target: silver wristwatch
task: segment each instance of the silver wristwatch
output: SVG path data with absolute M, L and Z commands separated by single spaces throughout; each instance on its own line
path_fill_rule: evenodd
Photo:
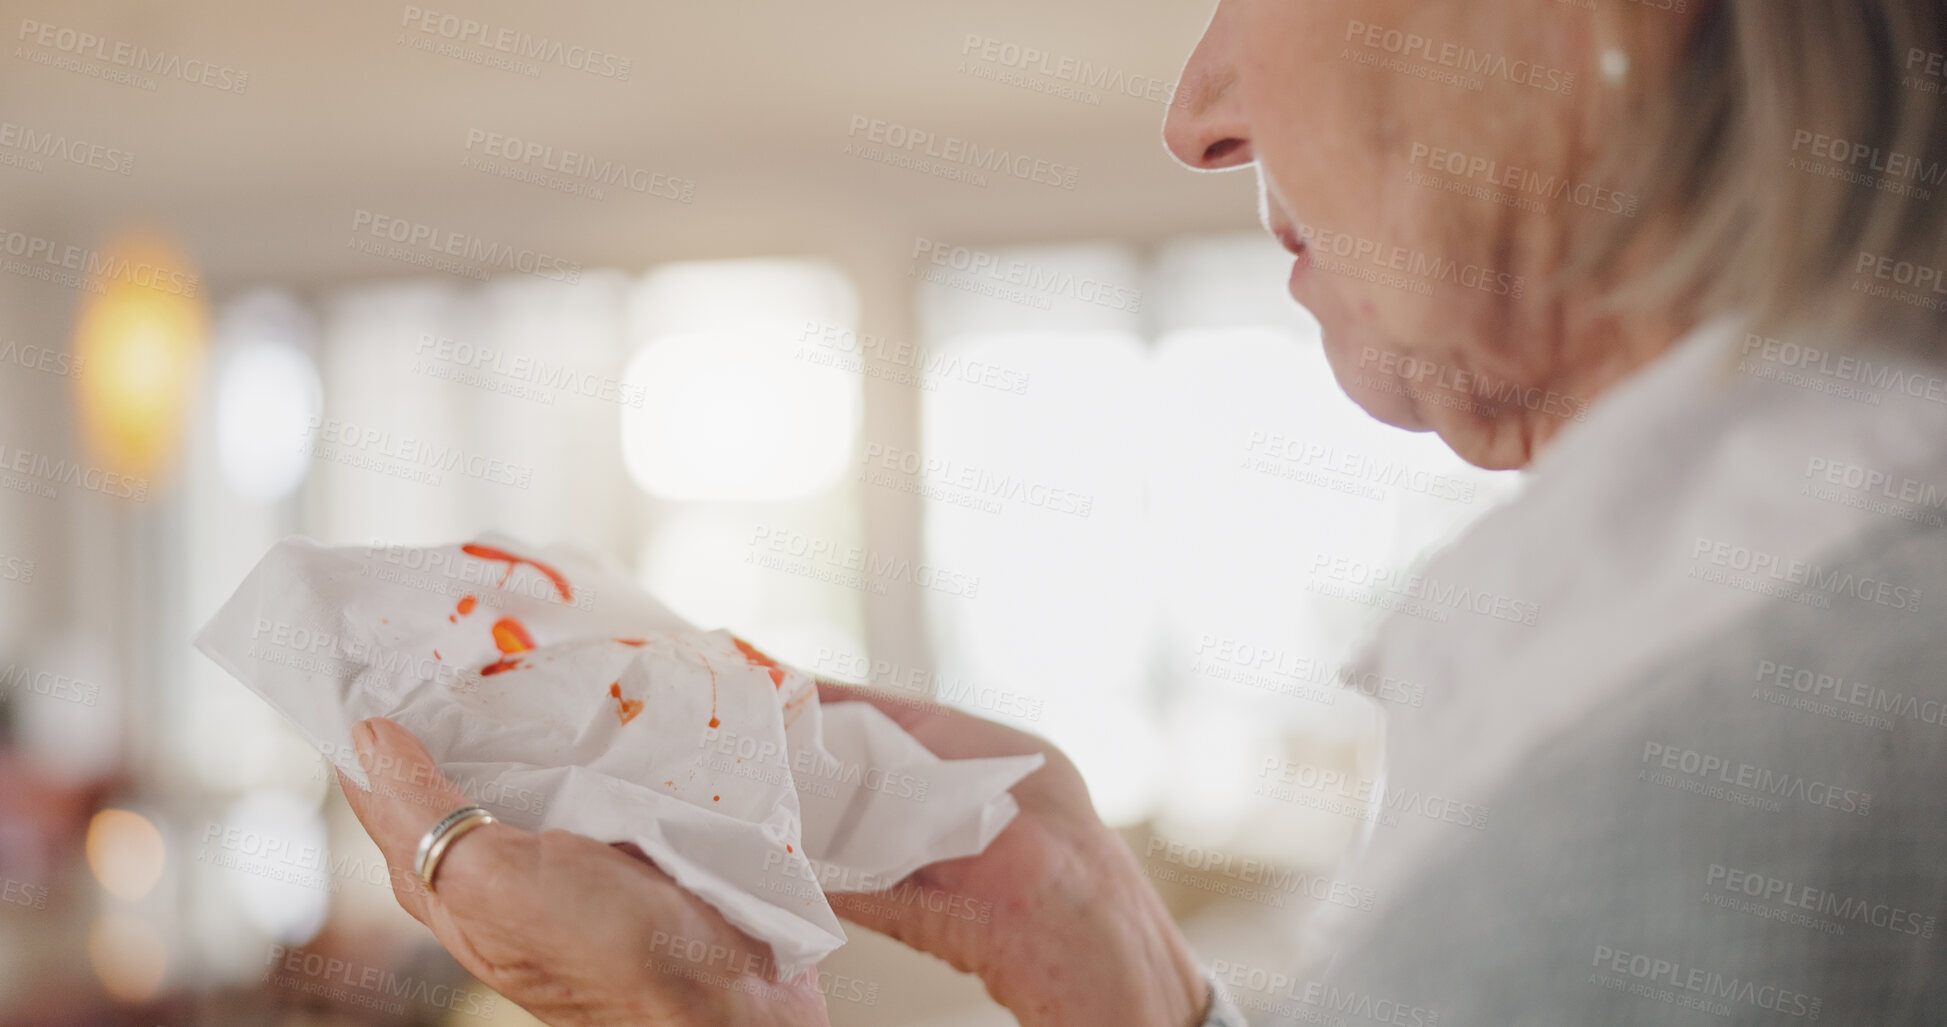
M 1205 974 L 1210 987 L 1210 1007 L 1206 1016 L 1201 1022 L 1200 1027 L 1249 1027 L 1242 1013 L 1228 995 L 1214 975 Z

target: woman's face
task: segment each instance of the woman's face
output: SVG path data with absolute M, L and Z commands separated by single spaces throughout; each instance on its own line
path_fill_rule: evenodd
M 1295 256 L 1289 290 L 1320 322 L 1334 375 L 1352 398 L 1381 421 L 1412 430 L 1436 430 L 1463 458 L 1487 467 L 1518 467 L 1598 391 L 1633 367 L 1628 355 L 1648 344 L 1621 345 L 1614 332 L 1564 327 L 1577 319 L 1575 290 L 1551 298 L 1544 289 L 1581 234 L 1602 219 L 1636 217 L 1635 202 L 1592 166 L 1625 77 L 1612 53 L 1604 70 L 1597 14 L 1559 0 L 1223 0 L 1182 77 L 1164 134 L 1172 154 L 1193 167 L 1215 170 L 1256 163 L 1264 224 Z M 1658 10 L 1674 33 L 1680 16 Z

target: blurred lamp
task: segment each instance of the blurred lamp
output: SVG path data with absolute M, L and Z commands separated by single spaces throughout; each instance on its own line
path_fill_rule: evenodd
M 87 370 L 76 380 L 83 439 L 93 457 L 115 472 L 150 479 L 169 469 L 179 452 L 186 412 L 205 340 L 206 322 L 200 282 L 187 258 L 157 237 L 132 234 L 112 242 L 98 252 L 76 326 L 75 353 Z
M 629 335 L 637 349 L 624 378 L 644 399 L 639 407 L 624 407 L 621 429 L 624 463 L 637 486 L 664 499 L 742 501 L 784 500 L 814 494 L 837 485 L 852 459 L 862 401 L 860 369 L 822 366 L 816 358 L 833 351 L 816 343 L 828 336 L 848 337 L 856 327 L 857 295 L 841 272 L 820 261 L 747 260 L 682 263 L 665 266 L 646 276 L 629 298 Z
M 138 901 L 147 896 L 161 877 L 165 859 L 165 844 L 160 831 L 143 815 L 129 810 L 109 808 L 98 811 L 89 823 L 85 845 L 88 864 L 102 888 L 119 899 Z
M 324 820 L 313 802 L 279 789 L 262 789 L 249 793 L 228 808 L 221 826 L 227 835 L 236 837 L 235 866 L 228 867 L 231 890 L 251 924 L 282 945 L 299 945 L 311 939 L 324 924 L 331 892 L 330 861 Z
M 309 351 L 316 330 L 306 310 L 287 294 L 266 290 L 245 296 L 224 309 L 217 332 L 220 364 L 215 401 L 215 436 L 219 465 L 225 481 L 238 496 L 260 503 L 273 502 L 289 494 L 302 482 L 310 465 L 300 445 L 311 422 L 321 412 L 323 399 L 319 376 Z
M 124 1003 L 137 1004 L 155 999 L 162 988 L 167 966 L 167 950 L 160 931 L 153 923 L 133 914 L 117 911 L 105 913 L 91 929 L 88 940 L 90 961 L 98 979 L 112 997 Z
M 859 391 L 856 377 L 791 359 L 789 338 L 688 335 L 661 338 L 640 351 L 629 363 L 625 379 L 645 396 L 642 408 L 623 408 L 623 452 L 632 479 L 646 491 L 666 499 L 746 501 L 791 499 L 820 492 L 836 484 L 850 463 L 859 414 Z

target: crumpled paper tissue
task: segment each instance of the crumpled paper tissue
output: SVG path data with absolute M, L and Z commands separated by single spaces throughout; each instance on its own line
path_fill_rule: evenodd
M 286 716 L 304 737 L 361 787 L 369 784 L 350 739 L 350 727 L 363 718 L 387 716 L 415 734 L 466 796 L 512 824 L 531 830 L 563 829 L 610 842 L 632 842 L 659 867 L 749 935 L 770 944 L 781 974 L 815 963 L 846 941 L 825 892 L 886 890 L 921 865 L 982 852 L 1019 810 L 1007 789 L 1042 764 L 1042 756 L 941 760 L 867 702 L 820 705 L 812 676 L 776 662 L 724 630 L 702 631 L 684 622 L 613 568 L 570 550 L 538 552 L 494 535 L 467 544 L 436 547 L 326 547 L 297 536 L 281 541 L 260 561 L 195 641 L 199 649 Z

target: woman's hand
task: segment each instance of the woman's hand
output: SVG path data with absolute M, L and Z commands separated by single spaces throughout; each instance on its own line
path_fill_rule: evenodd
M 1207 1012 L 1208 988 L 1174 923 L 1129 850 L 1096 816 L 1080 774 L 1061 752 L 1031 735 L 934 704 L 895 697 L 868 689 L 820 682 L 821 702 L 870 701 L 941 758 L 969 758 L 1042 753 L 1048 762 L 1011 789 L 1021 812 L 981 855 L 924 866 L 888 893 L 828 895 L 835 912 L 979 976 L 993 997 L 1026 1025 L 1116 1024 L 1120 1027 L 1192 1027 Z
M 769 949 L 735 929 L 714 909 L 685 891 L 639 854 L 560 830 L 534 834 L 499 822 L 476 828 L 456 840 L 436 872 L 436 892 L 425 892 L 412 869 L 419 839 L 447 812 L 469 804 L 410 733 L 386 719 L 357 724 L 352 733 L 373 788 L 367 791 L 339 775 L 347 801 L 387 858 L 397 899 L 477 979 L 550 1024 L 765 1025 L 825 1025 L 828 1019 L 811 970 L 782 985 L 773 980 Z

